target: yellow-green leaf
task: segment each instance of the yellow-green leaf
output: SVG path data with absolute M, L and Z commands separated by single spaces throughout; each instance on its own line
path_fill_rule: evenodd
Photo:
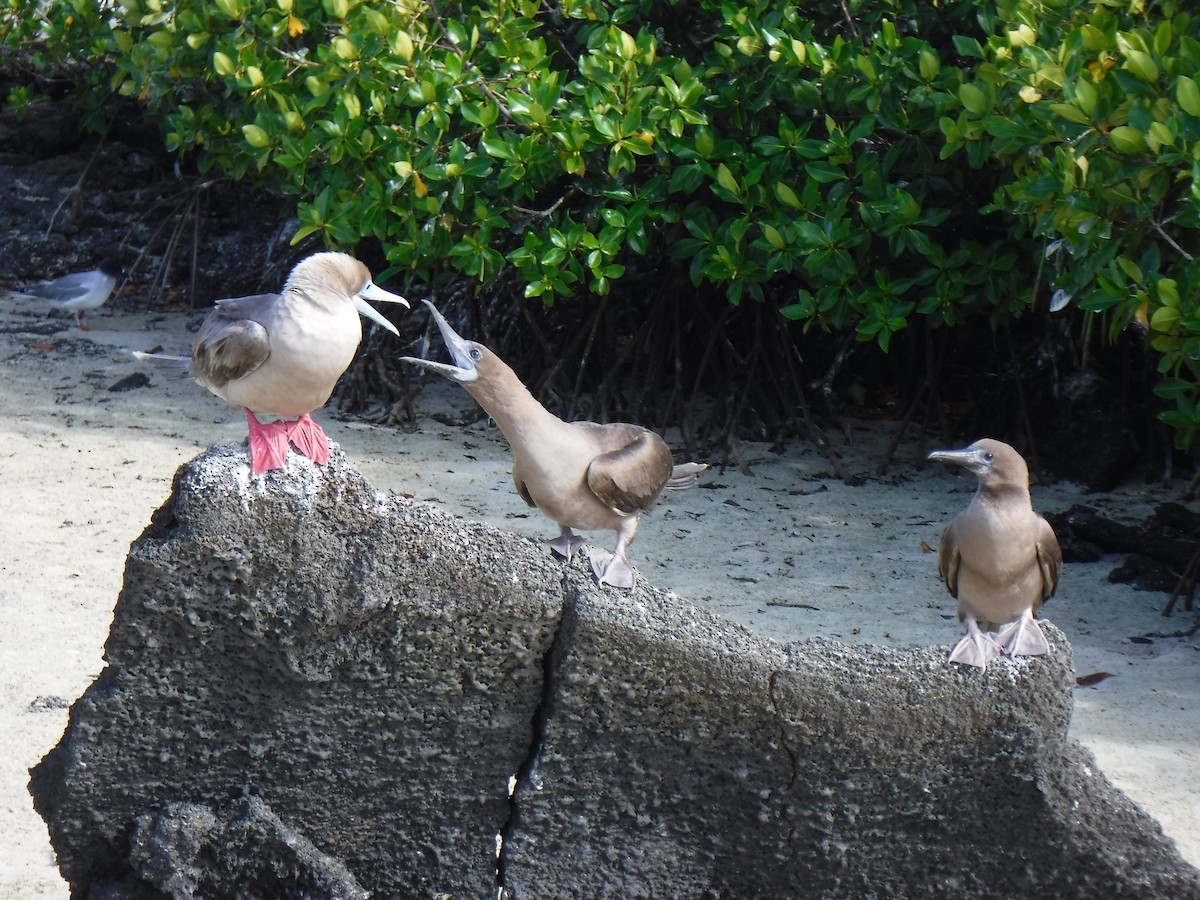
M 987 112 L 987 99 L 983 90 L 973 84 L 967 83 L 960 86 L 958 95 L 963 107 L 973 114 L 981 115 Z
M 1049 108 L 1058 115 L 1067 120 L 1079 124 L 1090 124 L 1090 120 L 1088 116 L 1075 105 L 1063 103 L 1052 103 Z
M 777 249 L 783 249 L 786 243 L 782 235 L 778 230 L 768 223 L 763 223 L 762 228 L 763 232 L 769 243 Z
M 1098 97 L 1098 92 L 1087 76 L 1075 81 L 1075 102 L 1084 113 L 1090 118 L 1093 114 Z
M 618 30 L 620 37 L 621 48 L 620 52 L 623 59 L 632 60 L 636 55 L 637 51 L 636 42 L 634 38 L 626 32 Z
M 1036 33 L 1029 25 L 1021 24 L 1015 29 L 1008 31 L 1007 35 L 1009 43 L 1012 47 L 1029 46 L 1033 46 L 1036 42 Z
M 236 67 L 232 59 L 226 53 L 217 50 L 213 55 L 213 66 L 215 71 L 222 76 L 229 76 L 235 73 Z
M 801 41 L 792 38 L 791 44 L 792 50 L 796 57 L 798 63 L 802 64 L 806 61 L 807 51 L 806 45 Z
M 789 206 L 796 209 L 802 209 L 802 204 L 796 192 L 789 186 L 782 182 L 775 183 L 775 191 L 780 201 Z
M 1176 91 L 1177 100 L 1181 108 L 1190 115 L 1200 117 L 1200 87 L 1193 78 L 1182 75 L 1177 79 Z
M 248 124 L 241 127 L 247 143 L 256 148 L 262 148 L 267 146 L 270 142 L 269 136 L 265 130 L 259 126 L 254 124 Z
M 1042 98 L 1041 92 L 1031 85 L 1025 85 L 1019 92 L 1020 98 L 1025 102 L 1031 104 L 1036 102 Z
M 329 90 L 329 85 L 323 80 L 315 76 L 308 76 L 305 81 L 306 88 L 313 97 L 323 97 Z
M 347 60 L 355 58 L 358 54 L 358 49 L 354 42 L 348 38 L 344 37 L 337 37 L 332 42 L 332 46 L 337 56 L 342 59 Z
M 926 47 L 921 49 L 919 56 L 919 68 L 922 79 L 927 82 L 932 82 L 936 77 L 940 69 L 940 61 L 938 55 L 931 49 Z
M 257 87 L 263 83 L 264 77 L 260 68 L 256 66 L 251 65 L 246 68 L 246 74 L 252 86 Z
M 414 44 L 409 34 L 403 30 L 399 30 L 393 35 L 392 42 L 392 48 L 394 55 L 406 64 L 412 61 L 414 49 Z
M 1157 283 L 1157 290 L 1160 301 L 1167 307 L 1178 309 L 1180 305 L 1180 297 L 1177 282 L 1173 279 L 1164 277 L 1159 279 Z
M 1143 81 L 1150 83 L 1158 82 L 1158 69 L 1152 57 L 1148 53 L 1130 48 L 1126 53 L 1126 57 L 1123 67 L 1131 72 Z
M 209 39 L 208 33 L 195 33 L 189 34 L 186 40 L 188 47 L 194 50 L 201 48 Z
M 874 82 L 877 78 L 875 69 L 870 59 L 866 55 L 860 54 L 857 56 L 856 63 L 858 68 L 868 81 Z
M 132 48 L 134 43 L 132 38 L 128 32 L 120 29 L 114 29 L 112 33 L 115 42 L 119 50 L 127 55 Z
M 735 195 L 740 194 L 740 189 L 736 179 L 725 164 L 721 163 L 718 167 L 717 174 L 717 180 L 719 185 L 726 190 Z
M 1143 281 L 1143 274 L 1140 268 L 1131 260 L 1124 256 L 1117 256 L 1116 261 L 1118 265 L 1126 275 L 1136 283 L 1141 284 Z
M 1175 324 L 1179 321 L 1180 315 L 1178 310 L 1171 307 L 1163 306 L 1156 310 L 1151 318 L 1150 323 L 1152 329 L 1156 331 L 1165 333 L 1170 331 Z
M 1145 139 L 1141 132 L 1130 126 L 1118 126 L 1109 132 L 1110 143 L 1117 152 L 1128 154 L 1140 153 L 1146 149 Z
M 1081 27 L 1081 37 L 1084 48 L 1092 53 L 1097 53 L 1110 48 L 1110 42 L 1105 32 L 1099 28 L 1090 24 L 1086 24 Z

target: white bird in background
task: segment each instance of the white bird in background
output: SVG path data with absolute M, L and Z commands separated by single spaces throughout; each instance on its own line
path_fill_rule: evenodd
M 98 308 L 107 301 L 123 271 L 116 258 L 109 257 L 101 261 L 98 268 L 81 272 L 67 274 L 55 279 L 36 282 L 28 285 L 20 292 L 12 292 L 11 296 L 23 299 L 39 300 L 47 303 L 54 309 L 73 313 L 77 324 L 83 330 L 89 330 L 83 319 L 86 311 Z
M 339 378 L 350 364 L 363 335 L 359 315 L 366 316 L 398 336 L 396 327 L 367 303 L 365 299 L 409 305 L 404 298 L 376 286 L 366 265 L 345 253 L 324 252 L 311 255 L 296 265 L 280 293 L 218 300 L 198 331 L 190 358 L 136 352 L 132 355 L 159 368 L 190 378 L 236 408 L 244 409 L 249 429 L 249 453 L 254 475 L 285 466 L 289 444 L 319 465 L 328 462 L 328 438 L 308 414 L 327 402 Z M 257 416 L 277 417 L 264 424 Z

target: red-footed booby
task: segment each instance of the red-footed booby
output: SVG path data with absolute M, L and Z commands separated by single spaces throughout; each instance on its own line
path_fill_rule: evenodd
M 978 490 L 965 511 L 958 515 L 944 530 L 939 551 L 939 572 L 951 594 L 958 599 L 958 615 L 968 631 L 949 655 L 951 661 L 982 667 L 1003 652 L 1013 655 L 1041 655 L 1049 652 L 1049 646 L 1033 615 L 1056 590 L 1063 564 L 1059 543 L 1049 523 L 1032 509 L 1027 465 L 1019 453 L 1006 443 L 984 438 L 961 451 L 935 451 L 927 458 L 960 465 L 977 475 Z M 995 639 L 986 631 L 997 628 Z
M 119 261 L 111 257 L 102 260 L 97 269 L 67 274 L 55 279 L 31 283 L 19 292 L 12 292 L 10 296 L 44 301 L 55 309 L 73 314 L 78 327 L 85 331 L 89 328 L 83 320 L 87 311 L 98 308 L 105 303 L 111 294 L 122 271 Z
M 460 383 L 497 424 L 509 442 L 514 453 L 513 478 L 517 493 L 560 525 L 560 536 L 548 542 L 553 551 L 569 559 L 587 541 L 572 530 L 615 530 L 618 539 L 614 552 L 592 547 L 588 558 L 598 583 L 632 589 L 636 580 L 626 552 L 638 529 L 640 513 L 652 511 L 662 490 L 694 487 L 706 465 L 693 463 L 674 465 L 671 451 L 659 435 L 641 426 L 623 423 L 566 422 L 542 407 L 509 366 L 484 345 L 459 337 L 432 303 L 425 301 L 455 363 L 451 365 L 413 357 L 401 358 Z
M 308 414 L 327 402 L 340 376 L 351 362 L 362 337 L 360 314 L 398 335 L 396 327 L 367 303 L 366 299 L 410 305 L 401 297 L 376 286 L 367 267 L 351 255 L 322 251 L 297 263 L 280 293 L 218 300 L 198 331 L 190 358 L 134 352 L 134 356 L 191 378 L 234 407 L 244 409 L 249 429 L 249 453 L 254 475 L 284 466 L 289 444 L 319 465 L 328 462 L 328 438 Z M 263 423 L 259 415 L 278 419 Z

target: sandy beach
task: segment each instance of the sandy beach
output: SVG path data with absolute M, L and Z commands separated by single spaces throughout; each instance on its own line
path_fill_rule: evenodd
M 48 317 L 37 303 L 0 298 L 0 534 L 4 547 L 0 594 L 0 898 L 67 898 L 42 821 L 32 809 L 26 772 L 60 739 L 70 705 L 103 669 L 103 646 L 121 583 L 126 551 L 168 496 L 175 469 L 213 443 L 245 440 L 244 417 L 189 381 L 150 375 L 150 384 L 115 391 L 128 376 L 145 371 L 130 358 L 130 349 L 187 352 L 197 315 L 102 308 L 89 317 L 91 331 L 81 332 L 69 317 Z M 840 482 L 816 447 L 794 440 L 780 454 L 753 443 L 739 446 L 743 468 L 710 468 L 700 489 L 673 495 L 643 522 L 630 556 L 641 577 L 777 641 L 820 636 L 892 646 L 949 645 L 959 636 L 953 601 L 937 578 L 935 549 L 945 523 L 966 505 L 976 486 L 972 476 L 921 463 L 915 445 L 902 443 L 888 476 L 874 475 L 895 426 L 883 421 L 850 421 L 851 444 L 837 438 L 845 470 L 865 476 L 857 487 Z M 1078 675 L 1104 671 L 1115 676 L 1076 691 L 1072 732 L 1095 756 L 1103 773 L 1160 822 L 1186 859 L 1200 866 L 1200 636 L 1182 637 L 1193 614 L 1159 615 L 1167 596 L 1107 582 L 1116 557 L 1067 566 L 1059 590 L 1043 611 L 1072 641 Z M 377 426 L 328 408 L 315 416 L 376 488 L 411 495 L 461 517 L 491 524 L 539 541 L 558 529 L 515 495 L 505 439 L 486 419 L 466 426 L 446 425 L 475 402 L 461 389 L 432 376 L 415 403 L 419 421 L 398 427 Z M 1119 521 L 1140 521 L 1160 502 L 1180 499 L 1186 486 L 1131 482 L 1110 493 L 1093 494 L 1067 481 L 1033 486 L 1035 508 L 1057 513 L 1082 502 Z

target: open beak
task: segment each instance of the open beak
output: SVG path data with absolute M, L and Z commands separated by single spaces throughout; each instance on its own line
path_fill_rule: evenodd
M 983 449 L 967 448 L 962 450 L 952 451 L 934 451 L 928 455 L 927 460 L 947 462 L 967 469 L 977 475 L 983 474 L 990 469 L 990 463 L 985 457 L 986 453 Z
M 429 300 L 423 300 L 440 332 L 454 361 L 454 365 L 425 360 L 420 358 L 404 356 L 401 360 L 418 365 L 460 383 L 470 383 L 478 378 L 475 362 L 471 355 L 471 350 L 474 344 L 458 335 Z
M 368 281 L 367 285 L 354 298 L 357 311 L 363 316 L 379 324 L 399 337 L 398 329 L 381 314 L 367 303 L 367 299 L 373 300 L 377 302 L 394 302 L 409 307 L 408 301 L 404 298 L 378 287 L 372 282 Z

